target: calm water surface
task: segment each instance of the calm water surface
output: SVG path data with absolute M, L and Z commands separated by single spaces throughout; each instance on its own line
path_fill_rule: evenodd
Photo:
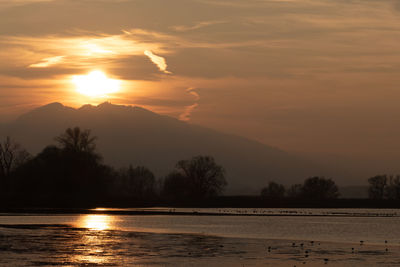
M 273 215 L 285 214 L 285 216 L 193 216 L 171 215 L 125 215 L 121 216 L 111 215 L 47 215 L 43 216 L 31 215 L 0 215 L 0 265 L 5 266 L 10 264 L 17 265 L 49 265 L 56 264 L 73 265 L 77 264 L 112 265 L 148 264 L 165 265 L 179 262 L 183 265 L 202 265 L 201 259 L 224 259 L 226 264 L 235 257 L 246 262 L 253 261 L 254 265 L 266 263 L 265 255 L 266 243 L 274 244 L 277 248 L 281 246 L 282 252 L 276 254 L 278 260 L 285 255 L 284 259 L 297 260 L 297 255 L 302 260 L 303 252 L 297 244 L 314 241 L 336 244 L 347 244 L 343 254 L 351 253 L 350 248 L 360 244 L 361 239 L 365 245 L 381 247 L 370 251 L 382 257 L 389 244 L 391 249 L 400 250 L 400 218 L 395 210 L 314 210 L 310 211 L 300 210 L 290 210 L 289 215 L 295 211 L 296 216 L 288 216 L 288 210 L 273 210 Z M 270 213 L 270 210 L 247 210 L 241 209 L 241 213 Z M 321 254 L 329 250 L 319 249 Z M 296 246 L 288 247 L 293 242 Z M 325 216 L 309 216 L 322 214 Z
M 161 233 L 181 233 L 202 234 L 228 237 L 245 238 L 311 240 L 339 242 L 358 242 L 362 240 L 366 242 L 380 244 L 385 240 L 393 244 L 400 244 L 400 217 L 395 210 L 327 210 L 321 209 L 308 211 L 300 209 L 294 209 L 289 211 L 307 214 L 303 216 L 212 216 L 148 215 L 143 216 L 129 215 L 122 216 L 108 215 L 76 215 L 18 216 L 0 216 L 0 224 L 19 225 L 17 224 L 65 225 L 73 227 L 100 230 L 114 230 Z M 273 210 L 275 214 L 287 214 L 288 210 Z M 254 209 L 240 209 L 247 212 L 252 213 Z M 324 214 L 327 216 L 309 216 Z M 358 215 L 370 215 L 374 216 L 360 216 Z M 272 209 L 264 209 L 268 212 Z

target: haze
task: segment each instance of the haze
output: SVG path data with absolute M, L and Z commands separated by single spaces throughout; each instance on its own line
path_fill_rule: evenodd
M 56 101 L 73 107 L 110 101 L 115 104 L 136 105 L 195 124 L 247 137 L 284 150 L 310 156 L 334 164 L 350 164 L 351 168 L 370 169 L 369 174 L 400 172 L 397 161 L 400 151 L 398 114 L 400 110 L 399 99 L 400 63 L 400 3 L 395 0 L 336 0 L 272 0 L 268 1 L 204 0 L 106 0 L 0 1 L 0 122 L 7 122 L 32 109 Z M 81 95 L 74 86 L 71 77 L 87 74 L 95 70 L 102 70 L 111 79 L 120 80 L 121 89 L 110 94 L 93 97 Z

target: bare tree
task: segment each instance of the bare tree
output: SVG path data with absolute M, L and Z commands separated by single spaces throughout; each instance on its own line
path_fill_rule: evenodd
M 384 199 L 385 197 L 385 191 L 387 186 L 388 180 L 387 176 L 385 175 L 378 175 L 368 179 L 369 186 L 368 195 L 369 193 L 369 198 L 374 199 Z
M 385 189 L 385 198 L 392 200 L 400 200 L 400 176 L 398 175 L 396 176 L 389 176 L 387 180 L 387 183 Z
M 170 193 L 174 192 L 177 194 L 182 195 L 194 199 L 204 199 L 204 198 L 216 196 L 222 193 L 227 183 L 225 179 L 224 171 L 223 167 L 217 164 L 212 157 L 206 156 L 196 156 L 189 160 L 182 160 L 177 163 L 174 171 L 167 176 L 164 186 L 165 193 Z
M 200 198 L 214 196 L 218 195 L 222 193 L 227 183 L 225 179 L 225 173 L 224 168 L 216 163 L 213 157 L 207 156 L 197 156 L 189 160 L 183 160 L 178 162 L 176 166 L 177 170 L 186 177 L 190 180 L 192 187 L 192 192 L 195 196 Z
M 65 133 L 64 133 L 54 139 L 61 145 L 61 147 L 64 149 L 82 152 L 88 152 L 93 153 L 96 147 L 95 140 L 96 142 L 97 137 L 91 137 L 91 130 L 82 130 L 78 127 L 70 128 L 66 129 Z
M 4 141 L 0 143 L 0 177 L 8 177 L 13 170 L 20 165 L 24 163 L 28 160 L 30 156 L 28 152 L 20 147 L 20 145 L 15 142 L 8 136 L 7 136 Z
M 129 168 L 125 170 L 120 170 L 120 174 L 123 180 L 123 187 L 121 191 L 127 193 L 131 197 L 142 199 L 150 198 L 155 195 L 155 191 L 156 181 L 153 173 L 147 168 L 143 166 L 139 166 L 134 168 L 130 165 Z

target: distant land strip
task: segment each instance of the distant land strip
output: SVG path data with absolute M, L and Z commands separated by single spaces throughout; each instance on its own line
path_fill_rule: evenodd
M 383 211 L 379 212 L 334 212 L 336 211 L 328 212 L 299 211 L 291 210 L 277 210 L 273 212 L 260 210 L 258 211 L 253 210 L 241 211 L 232 209 L 232 211 L 212 212 L 204 212 L 195 210 L 191 211 L 177 211 L 172 208 L 164 211 L 158 210 L 111 210 L 103 209 L 105 210 L 85 209 L 58 209 L 0 209 L 0 216 L 36 216 L 57 215 L 62 214 L 66 215 L 70 214 L 74 215 L 79 214 L 117 215 L 155 215 L 178 216 L 263 216 L 268 217 L 277 216 L 281 217 L 294 216 L 321 217 L 328 217 L 326 216 L 335 217 L 400 217 L 400 213 L 386 212 Z

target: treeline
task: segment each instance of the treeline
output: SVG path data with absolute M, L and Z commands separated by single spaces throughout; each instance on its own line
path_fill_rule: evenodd
M 305 180 L 303 184 L 295 184 L 287 188 L 283 185 L 275 182 L 271 182 L 261 190 L 260 196 L 264 199 L 276 200 L 285 199 L 323 200 L 330 200 L 337 199 L 340 195 L 338 187 L 332 179 L 328 179 L 316 176 L 317 177 L 311 177 Z M 383 175 L 378 175 L 368 179 L 368 196 L 370 200 L 380 201 L 389 200 L 393 200 L 400 201 L 400 175 L 393 176 Z
M 368 179 L 369 187 L 368 194 L 370 199 L 379 200 L 400 200 L 400 175 L 393 176 L 383 175 L 378 175 Z
M 286 189 L 284 185 L 274 182 L 270 182 L 267 187 L 263 188 L 261 191 L 261 197 L 265 199 L 274 199 L 272 200 L 287 198 L 301 199 L 318 200 L 335 199 L 339 197 L 339 191 L 337 186 L 332 179 L 327 179 L 323 177 L 319 177 L 311 177 L 305 180 L 303 184 L 295 184 Z
M 179 161 L 165 178 L 159 179 L 147 168 L 143 166 L 130 166 L 117 170 L 103 163 L 102 158 L 96 151 L 96 137 L 92 136 L 90 131 L 76 128 L 69 128 L 59 136 L 55 138 L 57 145 L 49 145 L 34 157 L 8 137 L 0 145 L 0 205 L 31 206 L 51 206 L 86 207 L 102 205 L 113 205 L 124 206 L 147 205 L 162 203 L 197 202 L 203 199 L 215 197 L 221 194 L 227 185 L 224 169 L 208 156 L 197 156 L 190 159 Z
M 177 162 L 168 175 L 159 179 L 145 166 L 129 166 L 117 170 L 103 163 L 101 155 L 96 151 L 96 137 L 92 136 L 90 130 L 85 130 L 75 127 L 67 130 L 55 138 L 56 145 L 49 145 L 36 155 L 32 156 L 9 137 L 0 142 L 0 206 L 7 207 L 15 206 L 24 207 L 76 207 L 81 208 L 97 206 L 118 206 L 122 207 L 162 205 L 191 206 L 210 206 L 285 207 L 317 207 L 321 205 L 329 207 L 372 207 L 376 204 L 380 207 L 398 205 L 400 198 L 400 176 L 379 175 L 369 179 L 369 200 L 342 200 L 337 186 L 333 180 L 318 176 L 308 178 L 301 184 L 297 184 L 287 187 L 274 181 L 262 188 L 260 196 L 221 196 L 227 185 L 224 168 L 218 164 L 209 156 L 198 156 Z

